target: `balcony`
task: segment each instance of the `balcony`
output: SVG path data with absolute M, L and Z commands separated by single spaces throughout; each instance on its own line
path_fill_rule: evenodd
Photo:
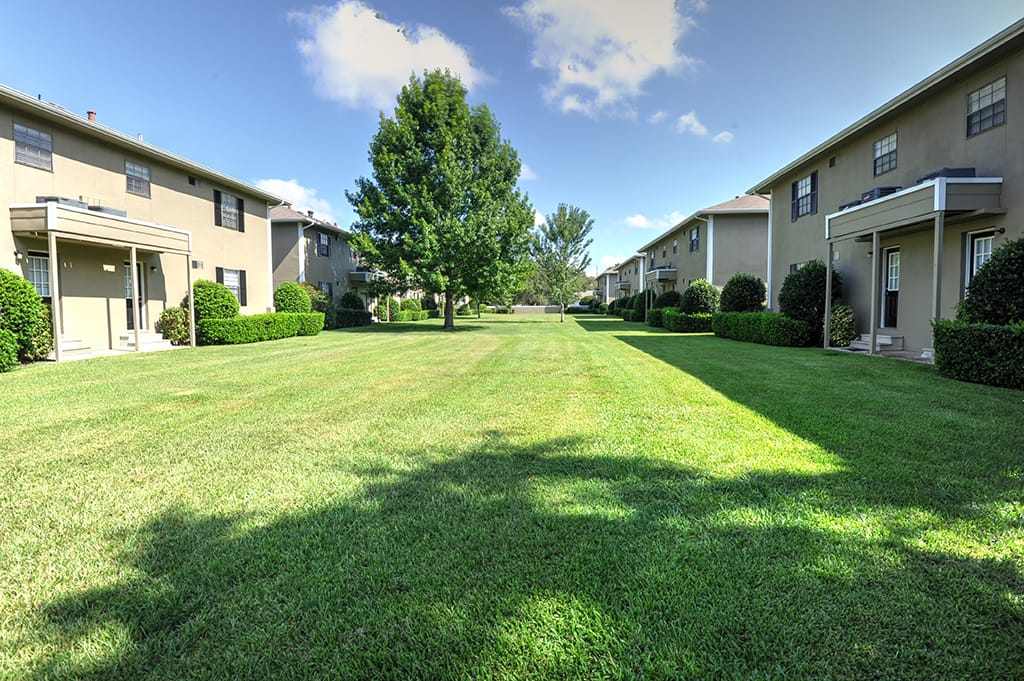
M 674 268 L 663 267 L 651 270 L 646 273 L 645 278 L 648 283 L 667 282 L 675 282 L 677 279 L 677 270 Z
M 631 282 L 627 281 L 618 281 L 615 286 L 616 290 L 622 291 L 626 291 L 631 290 Z
M 353 284 L 368 283 L 377 277 L 377 273 L 373 271 L 364 270 L 350 271 L 348 275 L 349 282 Z

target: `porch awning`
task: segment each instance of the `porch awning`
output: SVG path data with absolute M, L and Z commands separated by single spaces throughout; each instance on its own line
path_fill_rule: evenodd
M 647 281 L 651 282 L 666 281 L 677 281 L 677 270 L 674 268 L 661 268 L 648 271 L 645 276 Z
M 913 227 L 932 228 L 936 214 L 944 214 L 946 224 L 958 219 L 969 219 L 980 216 L 1006 213 L 1001 204 L 1002 178 L 967 178 L 939 177 L 887 196 L 827 215 L 825 221 L 825 238 L 832 242 L 851 238 L 868 237 L 874 232 Z
M 15 235 L 46 237 L 51 234 L 60 239 L 94 243 L 125 248 L 134 247 L 151 252 L 187 255 L 191 253 L 191 233 L 177 228 L 53 202 L 39 204 L 18 204 L 10 206 L 11 228 Z

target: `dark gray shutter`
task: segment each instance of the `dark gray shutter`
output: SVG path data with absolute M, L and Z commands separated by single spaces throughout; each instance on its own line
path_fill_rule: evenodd
M 818 201 L 817 193 L 818 189 L 817 182 L 818 174 L 815 170 L 811 175 L 811 203 L 810 210 L 811 214 L 816 214 Z
M 237 223 L 239 232 L 245 232 L 245 221 L 244 200 L 240 198 L 237 198 Z
M 792 194 L 791 215 L 791 221 L 794 222 L 798 219 L 798 182 L 793 182 L 791 190 Z
M 222 226 L 222 196 L 220 190 L 214 190 L 214 221 L 216 226 Z
M 221 267 L 216 267 L 216 282 L 220 284 L 224 284 L 224 269 Z
M 239 299 L 240 305 L 244 306 L 247 305 L 246 280 L 246 270 L 239 270 Z

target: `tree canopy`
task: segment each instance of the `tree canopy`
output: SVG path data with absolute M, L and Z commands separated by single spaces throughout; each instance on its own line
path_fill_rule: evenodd
M 353 225 L 353 243 L 365 261 L 385 274 L 385 278 L 444 295 L 444 328 L 454 328 L 453 301 L 464 295 L 502 295 L 519 284 L 526 272 L 533 213 L 527 197 L 516 187 L 521 167 L 515 148 L 500 138 L 500 127 L 486 105 L 468 106 L 465 87 L 447 71 L 426 72 L 421 80 L 413 75 L 398 97 L 393 119 L 380 114 L 379 130 L 370 142 L 369 157 L 374 177 L 357 179 L 355 192 L 345 192 L 359 219 Z
M 593 226 L 593 219 L 586 210 L 562 203 L 555 212 L 546 217 L 545 221 L 537 230 L 533 246 L 533 258 L 538 272 L 541 289 L 549 300 L 561 306 L 561 319 L 564 323 L 564 308 L 576 299 L 587 278 L 585 272 L 591 261 L 588 250 L 592 240 L 588 236 Z

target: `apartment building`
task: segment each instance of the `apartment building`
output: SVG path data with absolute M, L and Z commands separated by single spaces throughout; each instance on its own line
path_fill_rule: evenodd
M 618 273 L 616 268 L 612 267 L 605 270 L 598 275 L 594 294 L 598 301 L 604 303 L 609 303 L 617 297 L 616 285 L 618 280 Z
M 142 336 L 154 330 L 154 323 L 165 308 L 180 305 L 196 279 L 213 279 L 227 285 L 238 297 L 243 314 L 272 310 L 271 246 L 268 210 L 281 201 L 270 193 L 102 125 L 91 111 L 83 117 L 0 84 L 0 201 L 6 207 L 0 214 L 0 266 L 25 276 L 52 307 L 56 360 L 73 351 L 139 349 Z
M 615 281 L 616 297 L 621 298 L 635 295 L 643 291 L 643 271 L 645 260 L 643 254 L 638 253 L 625 260 L 616 267 L 617 277 Z
M 734 274 L 741 272 L 765 278 L 767 273 L 768 198 L 760 195 L 746 195 L 702 210 L 685 219 L 642 247 L 640 251 L 645 257 L 644 288 L 658 294 L 672 290 L 683 290 L 696 279 L 706 279 L 721 289 Z
M 313 211 L 302 212 L 295 210 L 289 203 L 271 208 L 272 252 L 273 280 L 275 288 L 284 281 L 300 283 L 307 282 L 328 293 L 337 304 L 347 291 L 356 291 L 365 297 L 365 289 L 372 275 L 361 266 L 347 239 L 350 233 L 334 224 L 316 217 Z
M 953 317 L 973 275 L 1000 244 L 1024 234 L 1024 41 L 1023 19 L 897 96 L 756 185 L 749 192 L 771 195 L 768 262 L 769 305 L 774 308 L 785 275 L 811 260 L 821 259 L 843 275 L 843 300 L 854 307 L 858 327 L 870 351 L 899 350 L 928 353 L 932 346 L 930 320 Z

